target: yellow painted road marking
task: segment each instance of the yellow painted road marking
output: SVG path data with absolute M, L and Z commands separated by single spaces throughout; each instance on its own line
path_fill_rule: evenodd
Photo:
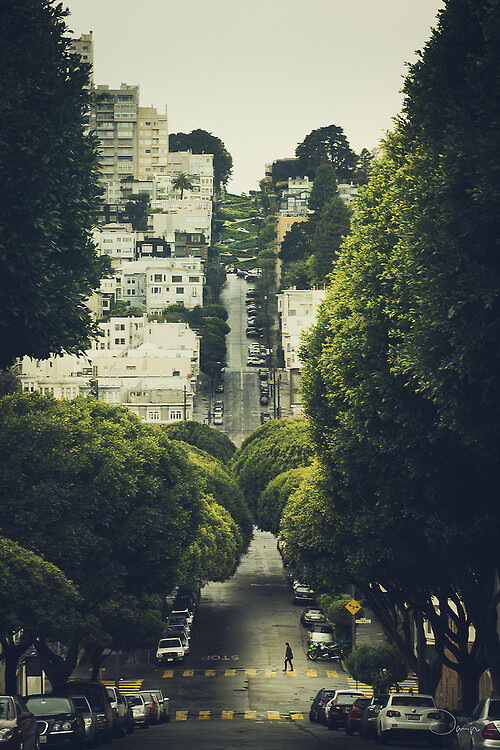
M 177 710 L 176 713 L 176 721 L 183 721 L 187 720 L 188 712 L 189 711 L 183 711 Z
M 172 678 L 174 675 L 174 670 L 166 670 L 165 672 L 164 670 L 163 678 Z
M 229 711 L 224 711 L 223 709 L 221 716 L 222 719 L 225 720 L 233 719 L 234 713 L 235 712 L 231 710 Z
M 302 713 L 298 712 L 290 712 L 290 718 L 293 720 L 304 720 L 304 716 Z
M 245 713 L 244 718 L 247 719 L 256 719 L 257 715 L 257 712 L 255 711 L 246 710 Z
M 255 669 L 245 669 L 245 675 L 248 676 L 256 676 L 257 672 L 257 670 Z
M 312 669 L 307 669 L 306 672 L 306 676 L 309 677 L 313 677 L 313 678 L 317 677 L 317 671 Z
M 183 675 L 183 677 L 193 677 L 194 675 L 194 670 L 190 669 L 192 670 L 184 670 Z
M 271 677 L 276 676 L 276 670 L 266 669 L 266 673 L 265 671 L 266 677 Z
M 204 711 L 199 711 L 199 720 L 205 720 L 210 719 L 211 713 L 211 711 L 207 710 L 202 710 Z
M 327 670 L 327 676 L 330 678 L 334 678 L 338 676 L 338 675 L 337 671 L 333 670 Z
M 225 672 L 225 676 L 235 676 L 236 672 L 236 670 L 234 669 L 226 669 Z
M 297 673 L 296 672 L 295 670 L 291 670 L 293 671 L 288 671 L 284 674 L 289 677 L 295 677 Z
M 210 670 L 205 670 L 205 676 L 210 677 L 216 676 L 215 675 L 215 670 L 214 670 L 208 669 Z
M 281 716 L 279 711 L 267 711 L 268 719 L 273 720 L 278 720 L 282 717 Z

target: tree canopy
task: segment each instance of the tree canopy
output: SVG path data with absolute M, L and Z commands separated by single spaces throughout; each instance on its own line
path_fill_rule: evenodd
M 356 154 L 352 150 L 342 128 L 333 124 L 328 126 L 317 128 L 307 135 L 302 142 L 297 145 L 295 154 L 298 158 L 302 174 L 306 174 L 310 177 L 314 177 L 319 166 L 325 164 L 332 165 L 339 180 L 350 180 L 354 173 L 357 160 Z
M 2 166 L 2 198 L 0 202 L 0 369 L 10 366 L 16 358 L 26 355 L 41 359 L 64 351 L 77 353 L 90 347 L 90 339 L 97 330 L 85 301 L 99 284 L 106 260 L 98 258 L 91 236 L 94 211 L 97 207 L 100 191 L 96 142 L 92 135 L 84 135 L 88 96 L 89 66 L 70 53 L 65 18 L 68 12 L 52 0 L 27 0 L 21 3 L 3 3 L 0 33 L 0 162 Z
M 227 464 L 230 460 L 236 450 L 236 446 L 232 442 L 226 435 L 219 430 L 214 429 L 207 425 L 192 421 L 182 421 L 162 427 L 170 439 L 183 441 L 203 451 L 207 452 L 223 464 Z

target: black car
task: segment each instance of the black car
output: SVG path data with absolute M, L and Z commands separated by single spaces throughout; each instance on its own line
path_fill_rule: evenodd
M 268 371 L 263 369 L 260 369 L 258 373 L 260 381 L 267 381 L 268 379 Z
M 322 688 L 312 700 L 309 715 L 310 722 L 316 722 L 326 724 L 325 711 L 325 707 L 328 701 L 334 696 L 337 691 L 333 689 Z
M 269 421 L 271 421 L 271 416 L 269 413 L 265 412 L 261 412 L 260 416 L 260 420 L 262 425 Z
M 52 696 L 63 696 L 82 695 L 86 697 L 93 711 L 96 715 L 97 721 L 98 732 L 100 740 L 106 743 L 111 742 L 115 733 L 114 722 L 115 724 L 114 713 L 110 698 L 105 686 L 101 682 L 86 680 L 79 680 L 55 685 L 52 689 Z
M 85 746 L 85 728 L 83 718 L 70 697 L 47 695 L 34 695 L 26 697 L 26 704 L 29 711 L 36 716 L 40 743 L 48 747 L 54 746 L 68 748 L 75 750 L 83 750 Z

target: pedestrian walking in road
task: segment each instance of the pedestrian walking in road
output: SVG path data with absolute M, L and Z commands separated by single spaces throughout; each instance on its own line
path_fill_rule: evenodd
M 290 645 L 287 641 L 286 643 L 285 657 L 284 666 L 284 670 L 282 671 L 286 672 L 287 670 L 287 665 L 288 663 L 290 667 L 290 671 L 293 671 L 293 667 L 292 660 L 294 658 L 293 655 Z

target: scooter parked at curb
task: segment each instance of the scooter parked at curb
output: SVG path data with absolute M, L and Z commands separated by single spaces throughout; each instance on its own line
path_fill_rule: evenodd
M 319 643 L 312 643 L 308 649 L 307 654 L 307 658 L 314 661 L 319 659 L 321 660 L 338 661 L 340 667 L 343 668 L 342 662 L 344 658 L 343 650 L 337 644 Z

